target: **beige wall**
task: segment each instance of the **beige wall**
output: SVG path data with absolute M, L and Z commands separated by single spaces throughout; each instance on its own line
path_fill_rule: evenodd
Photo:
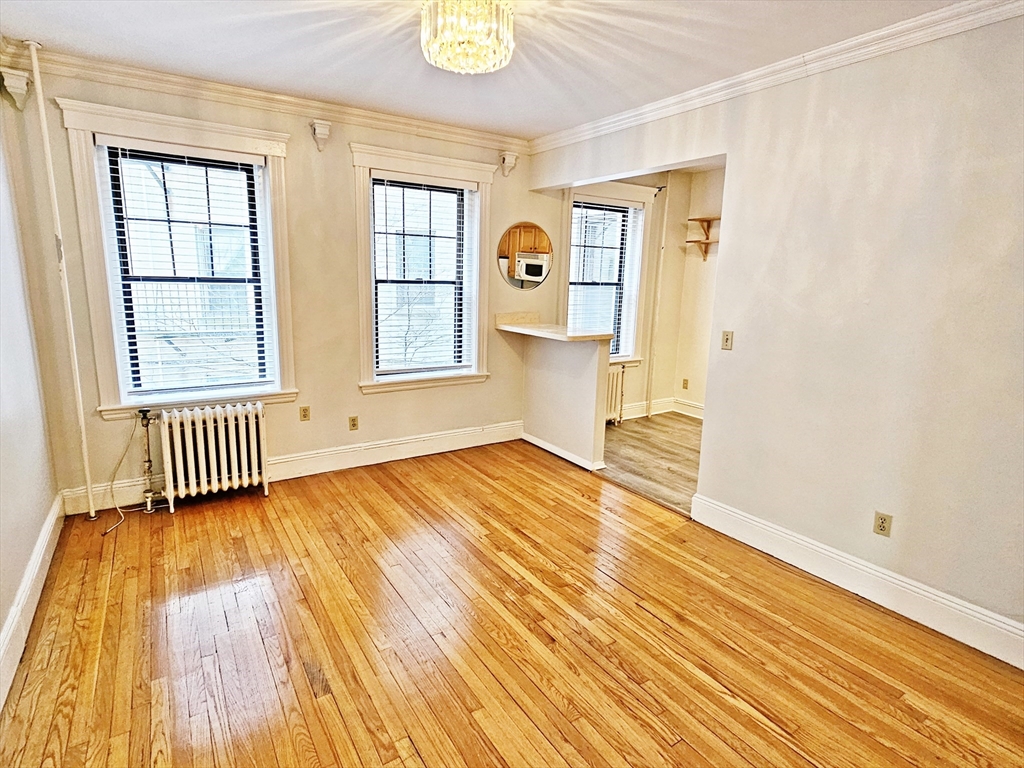
M 0 627 L 11 618 L 10 612 L 48 513 L 55 501 L 57 490 L 52 473 L 37 362 L 23 274 L 17 222 L 12 206 L 6 152 L 0 151 L 0 315 L 0 481 Z M 9 670 L 5 664 L 0 682 L 0 703 L 6 694 Z M 51 259 L 48 263 L 55 274 L 55 262 Z M 23 642 L 23 635 L 13 642 Z M 36 258 L 40 253 L 29 251 Z
M 489 381 L 479 384 L 366 395 L 358 390 L 359 355 L 354 178 L 349 142 L 356 142 L 498 164 L 498 150 L 336 122 L 323 153 L 317 151 L 308 123 L 320 115 L 279 108 L 240 107 L 202 98 L 201 87 L 190 97 L 163 94 L 139 88 L 106 85 L 81 78 L 44 73 L 48 113 L 64 229 L 91 444 L 94 483 L 107 482 L 131 428 L 128 421 L 104 422 L 95 412 L 98 396 L 66 135 L 55 96 L 292 134 L 286 162 L 288 221 L 296 378 L 300 394 L 296 404 L 268 405 L 271 456 L 296 454 L 354 444 L 520 420 L 522 416 L 522 360 L 518 342 L 491 330 L 489 338 Z M 37 334 L 59 488 L 83 486 L 81 467 L 56 272 L 39 259 L 28 259 L 28 279 Z M 517 221 L 534 220 L 560 243 L 561 195 L 528 192 L 529 157 L 524 157 L 509 177 L 495 174 L 491 200 L 490 246 L 484 256 L 484 268 L 490 271 L 489 312 L 540 311 L 545 322 L 554 322 L 557 287 L 553 280 L 527 293 L 510 288 L 499 276 L 493 251 L 504 228 Z M 14 179 L 29 253 L 38 253 L 52 241 L 38 127 L 32 102 L 20 113 L 4 100 L 2 107 L 3 126 L 20 158 Z M 138 477 L 141 473 L 141 442 L 138 438 L 119 477 Z M 299 423 L 297 404 L 312 406 L 312 421 Z M 359 415 L 360 431 L 349 432 L 346 421 L 349 415 Z M 100 507 L 111 506 L 108 493 L 99 498 Z
M 1024 618 L 1024 307 L 1024 235 L 1022 231 L 1024 144 L 1024 22 L 1019 17 L 533 156 L 533 187 L 554 188 L 592 179 L 624 177 L 723 154 L 727 157 L 712 332 L 735 331 L 734 351 L 711 351 L 698 492 L 704 496 L 1013 619 Z M 874 509 L 895 515 L 891 539 L 871 534 Z
M 682 288 L 678 295 L 679 311 L 678 345 L 675 363 L 673 387 L 674 396 L 686 403 L 688 412 L 698 415 L 696 411 L 704 406 L 709 355 L 712 341 L 711 326 L 719 245 L 710 246 L 706 262 L 697 246 L 692 245 L 681 250 L 677 245 L 675 250 L 683 266 Z M 722 195 L 726 169 L 714 170 L 692 174 L 689 211 L 687 218 L 721 215 Z M 684 234 L 683 240 L 704 237 L 700 224 L 692 223 L 687 229 L 685 219 L 674 231 Z M 720 222 L 712 225 L 711 240 L 719 239 Z M 688 380 L 688 388 L 684 390 L 681 385 L 684 378 Z

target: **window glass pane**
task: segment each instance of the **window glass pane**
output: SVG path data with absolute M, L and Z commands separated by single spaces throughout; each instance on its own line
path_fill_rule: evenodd
M 164 163 L 164 173 L 171 219 L 204 222 L 209 222 L 209 213 L 206 183 L 206 168 L 179 164 Z
M 250 276 L 252 268 L 250 241 L 251 234 L 248 228 L 221 226 L 213 226 L 212 231 L 212 259 L 214 275 L 218 277 L 246 277 Z
M 136 160 L 122 160 L 121 165 L 121 178 L 126 206 L 126 215 L 130 217 L 166 219 L 166 203 L 164 192 L 161 163 L 157 162 Z
M 215 168 L 211 168 L 207 170 L 209 181 L 210 221 L 216 224 L 225 224 L 248 225 L 250 212 L 247 191 L 247 177 L 245 172 Z
M 385 284 L 377 286 L 377 332 L 378 336 L 377 369 L 383 371 L 453 366 L 458 362 L 455 357 L 455 286 L 439 284 Z
M 131 286 L 135 333 L 137 338 L 138 375 L 142 389 L 165 389 L 178 387 L 184 379 L 193 387 L 225 385 L 260 380 L 260 349 L 257 340 L 254 306 L 254 287 L 249 285 L 178 283 L 137 283 Z
M 211 276 L 210 251 L 210 231 L 208 226 L 204 224 L 194 224 L 174 222 L 170 224 L 173 248 L 175 275 L 180 276 Z
M 433 242 L 432 237 L 406 236 L 404 240 L 403 278 L 413 280 L 426 280 L 432 278 L 431 269 Z
M 163 222 L 129 221 L 126 226 L 130 259 L 129 264 L 133 273 L 151 275 L 174 275 L 174 265 L 171 254 L 170 239 L 167 223 Z

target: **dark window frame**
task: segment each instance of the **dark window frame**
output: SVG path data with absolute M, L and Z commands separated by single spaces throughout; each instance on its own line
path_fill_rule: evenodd
M 465 267 L 466 207 L 466 190 L 462 188 L 410 182 L 372 177 L 370 186 L 371 256 L 373 319 L 373 363 L 375 376 L 387 377 L 467 368 L 472 364 L 465 361 L 466 309 L 465 292 L 466 271 Z M 380 369 L 379 290 L 380 285 L 452 285 L 454 290 L 453 335 L 453 364 L 449 364 L 398 369 Z M 377 230 L 375 211 L 375 191 L 377 187 L 394 187 L 454 194 L 456 198 L 456 217 L 458 224 L 455 237 L 456 251 L 455 280 L 440 280 L 434 278 L 434 241 L 441 239 L 450 240 L 448 236 L 385 230 Z M 406 273 L 406 237 L 427 238 L 429 243 L 428 268 L 428 278 L 378 278 L 376 244 L 378 235 L 396 236 L 401 239 L 402 273 Z M 406 218 L 404 208 L 401 216 L 404 226 Z M 433 217 L 431 209 L 427 217 Z
M 157 389 L 144 389 L 139 358 L 132 285 L 142 283 L 240 284 L 253 286 L 258 368 L 258 379 L 226 383 L 216 387 L 232 388 L 249 385 L 263 385 L 268 383 L 266 324 L 259 240 L 258 203 L 256 195 L 256 166 L 250 164 L 108 146 L 107 159 L 111 189 L 111 201 L 117 244 L 119 276 L 124 314 L 131 390 L 138 394 L 197 389 L 194 385 Z M 206 168 L 207 225 L 210 239 L 210 276 L 178 276 L 174 255 L 174 239 L 171 235 L 172 223 L 196 224 L 201 222 L 171 218 L 165 177 L 167 164 Z M 121 160 L 138 160 L 160 163 L 166 218 L 128 216 L 121 180 Z M 173 275 L 148 275 L 134 273 L 127 230 L 129 221 L 167 222 Z M 212 222 L 208 172 L 211 168 L 245 172 L 249 223 L 235 225 Z M 250 272 L 249 277 L 219 277 L 214 274 L 212 239 L 214 226 L 249 230 Z
M 598 287 L 615 287 L 615 316 L 613 320 L 613 336 L 610 346 L 610 356 L 617 355 L 621 346 L 622 315 L 624 307 L 626 265 L 630 207 L 625 205 L 603 204 L 573 201 L 573 211 L 578 209 L 610 212 L 622 214 L 622 223 L 619 235 L 617 281 L 589 281 L 572 279 L 573 272 L 570 265 L 570 286 Z M 598 248 L 603 251 L 611 249 L 606 246 L 587 246 L 585 233 L 583 234 L 584 242 L 579 243 L 571 242 L 575 233 L 570 230 L 570 255 L 574 246 L 578 248 L 582 258 L 586 258 L 586 248 Z M 579 274 L 585 274 L 584 264 L 580 264 Z

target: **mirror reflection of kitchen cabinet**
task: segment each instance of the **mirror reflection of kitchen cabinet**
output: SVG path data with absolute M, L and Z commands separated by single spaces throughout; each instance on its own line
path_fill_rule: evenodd
M 497 251 L 498 267 L 508 284 L 518 289 L 529 290 L 539 286 L 546 278 L 550 271 L 552 259 L 552 248 L 551 241 L 546 232 L 539 226 L 530 222 L 519 222 L 506 229 L 499 243 Z

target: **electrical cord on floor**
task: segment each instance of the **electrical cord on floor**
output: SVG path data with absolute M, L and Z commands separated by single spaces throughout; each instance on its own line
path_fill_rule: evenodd
M 133 423 L 131 431 L 124 449 L 112 473 L 109 486 L 112 501 L 121 518 L 116 523 L 102 533 L 101 536 L 105 536 L 118 527 L 125 519 L 125 513 L 117 503 L 114 488 L 117 474 L 126 456 L 136 432 L 139 421 L 133 418 Z

